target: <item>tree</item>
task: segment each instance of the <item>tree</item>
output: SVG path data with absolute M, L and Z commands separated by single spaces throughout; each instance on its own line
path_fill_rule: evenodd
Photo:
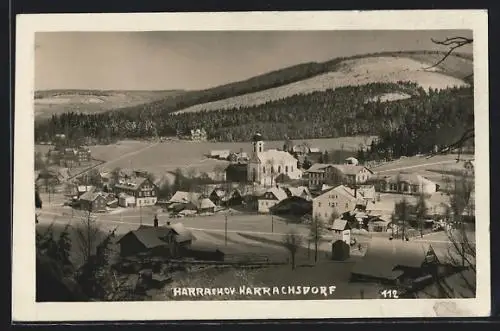
M 145 176 L 150 182 L 154 184 L 156 180 L 156 178 L 154 174 L 150 172 L 146 172 L 145 175 Z
M 163 199 L 167 199 L 171 198 L 173 191 L 172 193 L 172 188 L 168 180 L 164 180 L 160 185 L 158 193 L 158 198 Z
M 283 173 L 280 173 L 275 179 L 275 183 L 280 184 L 278 183 L 284 184 L 282 183 L 287 183 L 291 181 L 291 179 L 287 174 Z
M 99 226 L 95 217 L 90 210 L 87 211 L 85 216 L 82 216 L 79 223 L 75 227 L 76 247 L 78 252 L 84 263 L 87 263 L 93 254 L 97 246 L 101 240 L 101 230 Z
M 221 182 L 223 182 L 225 179 L 225 171 L 226 167 L 225 166 L 221 164 L 216 164 L 218 165 L 214 166 L 214 170 L 215 180 Z
M 35 207 L 41 209 L 42 209 L 42 201 L 37 187 L 35 190 Z
M 473 180 L 464 176 L 454 180 L 456 181 L 451 193 L 451 207 L 446 210 L 445 218 L 454 217 L 455 228 L 445 228 L 446 234 L 451 245 L 448 249 L 448 253 L 446 257 L 447 261 L 441 261 L 462 267 L 455 276 L 455 280 L 451 284 L 448 278 L 439 277 L 439 275 L 435 275 L 435 285 L 437 289 L 437 293 L 436 297 L 443 298 L 469 298 L 475 296 L 476 292 L 476 247 L 475 240 L 470 238 L 462 218 L 462 214 L 465 210 L 470 208 L 471 201 L 475 200 L 471 197 L 474 186 Z M 471 235 L 475 235 L 472 231 Z
M 47 167 L 47 163 L 43 158 L 42 153 L 38 152 L 35 152 L 35 160 L 34 158 L 35 166 L 35 170 L 41 170 L 46 168 Z
M 446 46 L 450 48 L 441 59 L 426 69 L 429 69 L 437 67 L 441 64 L 458 49 L 468 45 L 473 45 L 473 38 L 469 38 L 461 36 L 456 37 L 449 37 L 443 40 L 439 40 L 431 39 L 434 44 Z M 459 139 L 454 142 L 443 147 L 436 152 L 430 153 L 429 157 L 438 154 L 444 154 L 449 152 L 455 149 L 459 149 L 459 154 L 457 160 L 459 162 L 462 149 L 465 145 L 471 141 L 474 141 L 475 134 L 474 129 L 474 122 L 473 120 L 466 123 L 468 124 Z M 469 78 L 474 74 L 472 74 L 464 78 L 465 79 Z
M 471 207 L 471 198 L 474 188 L 474 179 L 464 175 L 462 175 L 459 177 L 454 179 L 454 183 L 452 186 L 452 190 L 450 196 L 450 204 L 454 223 L 456 228 L 457 227 L 462 224 L 462 217 L 464 213 Z
M 113 185 L 119 182 L 119 181 L 121 177 L 121 168 L 117 167 L 111 171 L 111 179 L 113 183 Z
M 102 181 L 100 173 L 97 169 L 93 169 L 91 170 L 82 177 L 84 177 L 84 181 L 86 185 L 89 185 L 97 187 L 101 187 L 102 185 Z
M 406 224 L 408 220 L 410 213 L 410 206 L 405 196 L 400 202 L 396 203 L 394 212 L 395 214 L 395 219 L 397 220 L 398 226 L 398 233 L 399 231 L 399 225 L 401 225 L 402 229 L 402 240 L 405 240 L 406 236 L 405 229 L 406 231 Z
M 285 236 L 283 242 L 284 247 L 287 249 L 290 254 L 291 260 L 292 270 L 294 270 L 296 266 L 296 254 L 300 247 L 301 247 L 303 240 L 302 236 L 294 229 L 291 229 Z
M 419 226 L 419 227 L 421 238 L 423 237 L 423 227 L 425 219 L 424 219 L 427 214 L 427 208 L 426 197 L 424 193 L 420 193 L 418 197 L 417 203 L 416 206 L 416 216 Z
M 114 271 L 110 265 L 110 255 L 111 251 L 110 246 L 115 235 L 116 228 L 110 231 L 101 239 L 97 243 L 95 247 L 95 253 L 90 256 L 78 271 L 76 278 L 78 282 L 81 286 L 85 294 L 90 298 L 105 301 L 111 301 L 122 300 L 127 297 L 128 292 L 125 288 L 126 280 L 119 281 Z
M 185 184 L 184 186 L 185 179 L 184 175 L 181 169 L 179 168 L 177 168 L 174 173 L 174 181 L 173 186 L 172 188 L 174 193 L 181 190 L 185 189 Z
M 330 173 L 326 175 L 328 176 L 325 180 L 325 184 L 335 187 L 343 184 L 346 182 L 346 178 L 343 172 L 335 168 L 332 168 Z
M 328 151 L 326 151 L 322 154 L 323 162 L 321 163 L 329 163 L 330 161 L 330 157 Z
M 275 185 L 274 184 L 274 180 L 276 172 L 275 166 L 276 166 L 274 159 L 267 159 L 265 165 L 267 169 L 268 167 L 267 171 L 269 171 L 270 185 L 271 186 Z
M 337 210 L 338 209 L 334 208 L 331 215 L 330 220 L 330 225 L 333 225 L 334 221 L 340 217 L 340 215 Z
M 302 167 L 302 168 L 306 170 L 310 168 L 312 166 L 312 162 L 306 157 L 303 162 Z
M 326 232 L 326 228 L 324 223 L 321 219 L 317 217 L 313 217 L 309 226 L 309 237 L 310 241 L 314 243 L 315 249 L 315 254 L 314 259 L 316 263 L 318 259 L 318 251 L 319 245 Z

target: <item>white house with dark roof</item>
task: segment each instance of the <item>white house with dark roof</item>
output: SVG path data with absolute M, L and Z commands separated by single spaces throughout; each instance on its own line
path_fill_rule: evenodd
M 250 182 L 254 182 L 263 185 L 271 186 L 275 184 L 275 179 L 280 175 L 285 175 L 292 179 L 300 179 L 302 176 L 302 171 L 297 167 L 298 160 L 289 153 L 284 151 L 280 151 L 275 149 L 264 150 L 264 142 L 262 137 L 259 133 L 253 136 L 253 147 L 252 154 L 248 163 L 247 164 L 247 180 Z
M 331 188 L 323 192 L 318 196 L 313 199 L 312 216 L 315 218 L 328 223 L 339 217 L 346 212 L 355 210 L 357 205 L 361 202 L 359 198 L 355 197 L 353 190 L 343 185 L 341 185 L 334 188 Z
M 114 186 L 115 194 L 119 196 L 121 192 L 122 193 L 135 198 L 135 206 L 148 206 L 155 205 L 157 201 L 157 186 L 153 183 L 147 178 L 143 177 L 134 177 L 132 178 L 124 179 L 120 179 Z
M 274 206 L 280 202 L 288 198 L 288 196 L 284 189 L 273 187 L 265 192 L 258 200 L 258 211 L 262 213 L 266 213 L 270 211 L 270 208 Z
M 363 166 L 348 164 L 329 164 L 315 163 L 306 172 L 309 188 L 319 188 L 326 184 L 364 184 L 372 177 L 373 173 L 371 170 Z
M 401 173 L 392 176 L 388 176 L 380 180 L 379 184 L 379 188 L 381 192 L 392 193 L 396 193 L 417 195 L 421 193 L 425 194 L 430 195 L 438 191 L 439 186 L 432 181 L 420 175 L 412 173 Z

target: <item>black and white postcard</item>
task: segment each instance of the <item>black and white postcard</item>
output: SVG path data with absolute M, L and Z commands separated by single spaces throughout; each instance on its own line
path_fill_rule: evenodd
M 431 11 L 186 13 L 21 15 L 17 18 L 13 246 L 13 319 L 19 321 L 166 320 L 487 316 L 490 311 L 489 205 L 488 40 L 486 10 Z

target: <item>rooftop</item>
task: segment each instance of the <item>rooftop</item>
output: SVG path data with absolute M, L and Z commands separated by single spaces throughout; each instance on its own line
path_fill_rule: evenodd
M 130 189 L 134 190 L 139 188 L 140 185 L 144 183 L 147 179 L 148 178 L 140 177 L 135 177 L 127 179 L 123 180 L 121 180 L 114 186 L 118 188 Z

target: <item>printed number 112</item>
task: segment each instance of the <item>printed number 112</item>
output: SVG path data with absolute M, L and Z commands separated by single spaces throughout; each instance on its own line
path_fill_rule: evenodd
M 398 291 L 396 290 L 383 290 L 381 293 L 382 297 L 388 299 L 397 299 L 399 298 Z

